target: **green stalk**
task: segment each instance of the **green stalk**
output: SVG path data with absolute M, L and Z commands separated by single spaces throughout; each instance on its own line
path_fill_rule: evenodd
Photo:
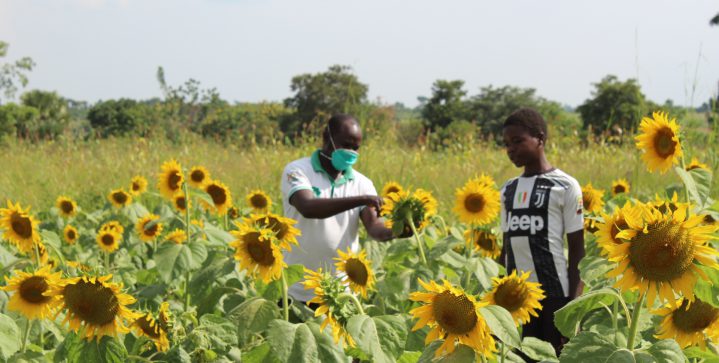
M 360 315 L 364 315 L 365 313 L 360 301 L 357 298 L 354 294 L 348 293 L 343 293 L 339 295 L 338 300 L 351 299 L 354 304 L 358 310 L 358 311 Z
M 690 197 L 688 189 L 686 185 L 684 185 L 684 187 L 686 202 L 690 202 Z M 683 154 L 680 160 L 680 165 L 682 169 L 686 171 L 686 166 L 684 156 Z M 693 177 L 692 178 L 693 180 Z
M 634 349 L 637 328 L 642 306 L 646 297 L 646 293 L 642 293 L 640 297 L 635 306 L 635 310 L 632 314 L 632 319 L 631 324 L 629 328 L 629 333 L 628 338 L 627 349 L 632 350 Z
M 106 273 L 110 273 L 109 253 L 110 252 L 105 251 L 104 254 L 104 264 L 106 272 Z
M 501 350 L 500 363 L 504 363 L 505 361 L 505 345 L 503 341 L 500 341 Z
M 410 214 L 407 218 L 407 222 L 408 222 L 418 245 L 418 248 L 420 252 L 420 256 L 425 266 L 428 266 L 428 264 L 424 251 L 423 245 L 420 239 L 416 228 L 414 224 L 413 219 L 411 215 Z
M 22 339 L 21 352 L 25 353 L 27 345 L 32 325 L 32 321 L 30 319 L 26 319 L 26 325 L 23 340 Z
M 612 318 L 612 325 L 614 334 L 614 341 L 615 345 L 619 346 L 618 337 L 618 312 L 619 304 L 618 300 L 615 300 L 613 305 Z
M 186 181 L 183 185 L 183 191 L 187 208 L 185 208 L 185 221 L 186 243 L 189 245 L 191 241 L 190 220 L 189 201 L 189 194 L 188 189 Z M 189 287 L 190 277 L 190 271 L 188 270 L 185 275 L 184 298 L 184 310 L 187 311 L 190 303 Z
M 470 224 L 470 237 L 471 241 L 468 247 L 466 241 L 465 242 L 465 253 L 467 261 L 467 263 L 471 259 L 472 255 L 473 243 L 474 243 L 473 238 L 474 240 L 474 226 Z M 467 273 L 465 277 L 465 281 L 464 285 L 465 289 L 468 289 L 471 281 L 471 270 L 470 272 L 467 268 Z M 469 266 L 469 262 L 467 265 L 465 266 Z
M 288 295 L 288 286 L 285 271 L 283 268 L 281 275 L 282 285 L 283 300 L 283 304 L 284 320 L 289 322 L 289 316 Z

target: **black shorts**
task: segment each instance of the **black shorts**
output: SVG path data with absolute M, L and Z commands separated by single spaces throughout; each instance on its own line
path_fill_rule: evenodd
M 531 319 L 527 324 L 523 326 L 522 337 L 534 337 L 551 343 L 558 357 L 563 346 L 567 339 L 561 335 L 554 323 L 554 313 L 566 305 L 571 300 L 567 297 L 547 297 L 540 301 L 543 310 L 537 311 L 538 316 Z

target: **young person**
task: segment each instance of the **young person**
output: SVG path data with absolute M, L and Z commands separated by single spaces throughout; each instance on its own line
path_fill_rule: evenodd
M 583 285 L 579 275 L 578 265 L 584 254 L 582 195 L 580 184 L 570 175 L 552 166 L 545 156 L 545 147 L 548 134 L 546 122 L 537 111 L 529 108 L 521 108 L 512 113 L 503 123 L 503 138 L 508 157 L 515 166 L 524 168 L 522 175 L 507 181 L 501 188 L 501 224 L 504 244 L 501 259 L 509 274 L 514 270 L 531 272 L 530 280 L 541 284 L 546 296 L 541 302 L 542 310 L 523 327 L 523 336 L 531 336 L 550 342 L 559 354 L 565 340 L 554 324 L 554 313 L 582 293 Z M 569 259 L 564 255 L 564 237 L 566 233 Z

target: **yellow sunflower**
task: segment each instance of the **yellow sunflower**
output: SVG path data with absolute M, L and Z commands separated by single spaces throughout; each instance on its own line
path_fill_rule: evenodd
M 169 302 L 163 302 L 160 306 L 158 313 L 158 322 L 160 327 L 165 331 L 170 331 L 172 324 L 172 314 L 169 309 Z
M 686 299 L 680 299 L 679 304 L 667 305 L 653 312 L 658 315 L 664 316 L 659 328 L 656 337 L 659 339 L 675 339 L 682 349 L 691 345 L 705 348 L 706 345 L 705 338 L 712 340 L 719 338 L 719 310 L 711 305 L 696 298 L 693 302 Z
M 228 209 L 228 217 L 232 220 L 234 220 L 240 217 L 241 216 L 240 212 L 238 208 L 233 206 Z
M 190 203 L 185 197 L 184 193 L 180 192 L 179 192 L 172 197 L 173 202 L 173 206 L 179 211 L 183 213 L 187 210 L 188 207 L 190 207 Z
M 118 221 L 114 220 L 105 223 L 101 226 L 100 231 L 114 231 L 121 235 L 124 233 L 124 228 Z
M 66 263 L 67 266 L 81 271 L 84 272 L 88 272 L 93 269 L 92 268 L 76 261 L 67 260 Z
M 589 217 L 585 217 L 584 220 L 584 228 L 585 232 L 587 232 L 591 234 L 593 234 L 597 233 L 599 229 L 598 225 L 599 223 L 596 219 Z
M 411 292 L 410 300 L 423 303 L 423 305 L 413 309 L 409 312 L 414 318 L 419 319 L 412 329 L 414 331 L 428 325 L 430 330 L 425 339 L 425 345 L 437 339 L 444 339 L 444 343 L 436 350 L 435 357 L 441 356 L 445 351 L 448 355 L 454 351 L 456 341 L 473 349 L 479 354 L 490 357 L 496 351 L 495 342 L 488 326 L 479 311 L 480 307 L 487 306 L 487 302 L 477 302 L 473 296 L 468 294 L 460 288 L 452 286 L 446 279 L 441 285 L 431 280 L 428 284 L 418 278 L 420 285 L 428 292 Z
M 159 216 L 153 214 L 149 214 L 139 220 L 136 225 L 136 230 L 141 240 L 149 242 L 155 239 L 162 232 L 163 226 L 159 221 Z
M 314 297 L 306 303 L 308 304 L 312 303 L 320 305 L 315 311 L 315 318 L 325 314 L 325 318 L 321 325 L 321 331 L 330 326 L 335 344 L 341 342 L 347 346 L 354 347 L 356 344 L 345 328 L 350 317 L 358 312 L 353 310 L 354 306 L 340 301 L 339 296 L 343 293 L 346 288 L 339 279 L 332 276 L 327 272 L 323 272 L 320 267 L 316 272 L 305 268 L 305 274 L 303 284 L 305 289 L 313 289 Z
M 499 213 L 500 207 L 500 198 L 499 191 L 490 185 L 480 182 L 479 179 L 469 180 L 462 188 L 456 190 L 455 195 L 455 205 L 453 210 L 459 217 L 460 221 L 468 224 L 485 225 L 493 222 Z
M 171 232 L 164 238 L 166 239 L 164 240 L 173 242 L 177 244 L 181 244 L 187 241 L 187 235 L 184 229 L 176 229 Z
M 431 217 L 437 213 L 437 202 L 434 198 L 431 193 L 422 189 L 418 189 L 412 194 L 406 190 L 395 193 L 391 193 L 388 197 L 384 198 L 384 203 L 381 209 L 380 214 L 385 217 L 385 223 L 388 228 L 391 228 L 395 236 L 404 235 L 412 232 L 407 219 L 411 217 L 415 227 L 419 230 L 425 227 L 429 224 Z
M 146 313 L 134 321 L 133 326 L 138 335 L 148 337 L 155 345 L 158 351 L 163 352 L 167 351 L 169 348 L 169 342 L 166 331 L 162 328 L 150 313 Z
M 619 232 L 629 227 L 626 221 L 625 215 L 629 214 L 633 214 L 632 219 L 641 218 L 637 213 L 641 213 L 641 209 L 632 207 L 630 202 L 628 200 L 622 208 L 615 208 L 614 212 L 611 216 L 602 212 L 603 222 L 596 222 L 595 226 L 598 229 L 594 232 L 597 237 L 597 242 L 602 248 L 602 254 L 607 254 L 611 246 L 623 243 L 617 236 Z
M 102 250 L 106 252 L 111 253 L 115 251 L 119 248 L 119 244 L 121 240 L 121 235 L 115 231 L 111 230 L 100 230 L 96 236 L 96 241 L 98 245 Z
M 158 188 L 163 196 L 170 199 L 178 192 L 182 189 L 184 178 L 180 164 L 173 159 L 164 163 L 161 167 L 161 172 L 159 173 Z
M 274 242 L 276 239 L 272 230 L 253 225 L 242 224 L 239 231 L 231 231 L 230 233 L 237 239 L 229 244 L 235 248 L 234 258 L 239 261 L 241 269 L 246 270 L 249 275 L 254 277 L 258 275 L 266 283 L 280 278 L 283 268 L 288 266 L 284 262 L 282 254 L 279 247 Z
M 134 176 L 131 180 L 129 190 L 131 194 L 136 196 L 140 195 L 146 191 L 148 183 L 147 179 L 142 176 L 137 175 L 139 176 Z
M 495 259 L 501 255 L 501 248 L 497 241 L 497 237 L 495 234 L 488 230 L 480 228 L 476 228 L 473 230 L 468 230 L 464 232 L 464 236 L 466 244 L 473 247 L 474 250 L 479 252 L 484 257 Z
M 613 181 L 611 190 L 612 192 L 612 196 L 615 196 L 619 194 L 628 194 L 630 190 L 630 185 L 628 181 L 624 178 Z
M 673 194 L 671 199 L 667 200 L 655 195 L 655 200 L 647 203 L 647 205 L 654 207 L 662 213 L 666 213 L 668 210 L 673 212 L 681 208 L 691 208 L 691 204 L 687 202 L 679 202 L 676 190 Z
M 132 196 L 126 192 L 122 189 L 117 189 L 112 191 L 107 195 L 108 199 L 116 208 L 120 208 L 124 207 L 128 205 L 132 202 Z
M 497 277 L 492 278 L 493 289 L 482 298 L 485 303 L 501 306 L 510 312 L 515 323 L 518 326 L 525 324 L 531 319 L 531 316 L 538 317 L 537 310 L 542 310 L 541 300 L 545 298 L 544 292 L 541 288 L 541 284 L 529 281 L 530 272 L 523 272 L 520 277 L 515 269 L 510 275 L 501 278 Z
M 602 211 L 604 206 L 603 196 L 605 191 L 597 189 L 594 189 L 591 183 L 590 183 L 582 187 L 582 201 L 585 212 L 590 213 L 598 213 Z
M 708 165 L 704 163 L 699 162 L 697 158 L 693 157 L 690 163 L 691 164 L 686 165 L 685 170 L 688 171 L 695 169 L 699 169 L 710 170 Z
M 224 184 L 216 180 L 208 181 L 204 186 L 204 190 L 210 197 L 212 204 L 210 204 L 206 201 L 202 199 L 201 200 L 206 209 L 214 211 L 219 215 L 224 215 L 229 207 L 233 205 L 231 192 Z
M 75 243 L 78 239 L 79 238 L 79 234 L 76 228 L 69 224 L 64 227 L 63 231 L 63 235 L 66 242 L 71 245 Z
M 642 120 L 640 126 L 641 134 L 635 137 L 637 148 L 644 150 L 642 157 L 650 171 L 658 170 L 663 174 L 675 164 L 678 163 L 683 153 L 679 137 L 679 127 L 675 119 L 668 120 L 668 114 L 661 112 L 653 112 L 653 118 L 645 117 Z
M 189 182 L 191 186 L 202 189 L 205 184 L 211 180 L 209 171 L 205 167 L 201 166 L 194 166 L 189 173 L 189 178 L 188 182 Z
M 56 206 L 61 216 L 66 218 L 73 217 L 77 214 L 77 205 L 75 201 L 68 197 L 64 196 L 59 196 L 56 201 Z
M 338 250 L 339 257 L 334 258 L 336 270 L 344 274 L 343 281 L 349 284 L 351 290 L 356 293 L 360 293 L 363 298 L 367 298 L 367 290 L 372 290 L 375 282 L 374 274 L 371 268 L 371 262 L 367 258 L 365 249 L 358 253 L 352 252 L 349 247 L 346 253 Z
M 255 224 L 273 231 L 280 243 L 280 247 L 285 250 L 291 251 L 293 244 L 298 245 L 296 237 L 301 235 L 301 231 L 293 226 L 298 222 L 293 219 L 284 217 L 271 213 L 266 214 L 254 215 L 244 219 L 244 224 Z M 235 224 L 239 226 L 236 222 Z
M 8 310 L 16 311 L 30 319 L 43 319 L 52 317 L 54 310 L 53 298 L 51 295 L 52 290 L 56 288 L 62 284 L 61 272 L 51 273 L 51 267 L 47 265 L 32 273 L 15 270 L 14 273 L 15 277 L 10 278 L 6 276 L 5 278 L 7 285 L 1 288 L 3 291 L 13 292 L 10 298 L 7 306 Z
M 272 205 L 272 201 L 270 197 L 265 193 L 261 190 L 254 190 L 246 195 L 246 201 L 249 207 L 253 209 L 254 212 L 259 213 L 265 213 L 270 211 Z
M 388 181 L 383 187 L 381 192 L 381 196 L 384 198 L 388 197 L 390 193 L 398 193 L 404 191 L 404 189 L 399 183 L 392 181 Z
M 38 223 L 29 213 L 30 206 L 24 211 L 19 203 L 14 204 L 8 200 L 7 202 L 8 208 L 0 208 L 0 226 L 4 230 L 3 237 L 16 246 L 21 253 L 28 253 L 33 251 L 34 244 L 40 242 L 40 237 L 36 227 Z
M 100 277 L 90 277 L 86 276 L 67 279 L 65 285 L 54 291 L 58 299 L 57 303 L 66 314 L 63 323 L 67 322 L 71 330 L 77 332 L 84 327 L 85 338 L 90 339 L 94 337 L 99 340 L 103 335 L 115 336 L 119 333 L 129 333 L 127 323 L 136 320 L 140 315 L 126 306 L 135 303 L 135 298 L 122 292 L 122 284 L 109 282 L 113 275 L 108 275 Z
M 648 297 L 647 303 L 650 307 L 658 293 L 661 300 L 675 303 L 675 291 L 691 301 L 694 297 L 694 287 L 698 275 L 704 279 L 708 278 L 699 268 L 697 263 L 714 268 L 719 268 L 714 256 L 719 255 L 718 251 L 706 244 L 719 226 L 701 225 L 704 216 L 693 215 L 686 207 L 664 213 L 653 207 L 642 204 L 636 204 L 638 211 L 624 214 L 624 218 L 628 227 L 620 231 L 615 237 L 623 243 L 606 245 L 609 260 L 619 264 L 608 273 L 609 277 L 620 277 L 615 286 L 625 291 L 637 288 Z

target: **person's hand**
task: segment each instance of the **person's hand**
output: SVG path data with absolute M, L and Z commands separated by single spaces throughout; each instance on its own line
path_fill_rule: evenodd
M 381 208 L 384 202 L 382 197 L 377 196 L 373 195 L 366 195 L 365 197 L 366 199 L 365 204 L 367 207 L 374 208 L 376 211 L 378 216 L 380 214 Z

